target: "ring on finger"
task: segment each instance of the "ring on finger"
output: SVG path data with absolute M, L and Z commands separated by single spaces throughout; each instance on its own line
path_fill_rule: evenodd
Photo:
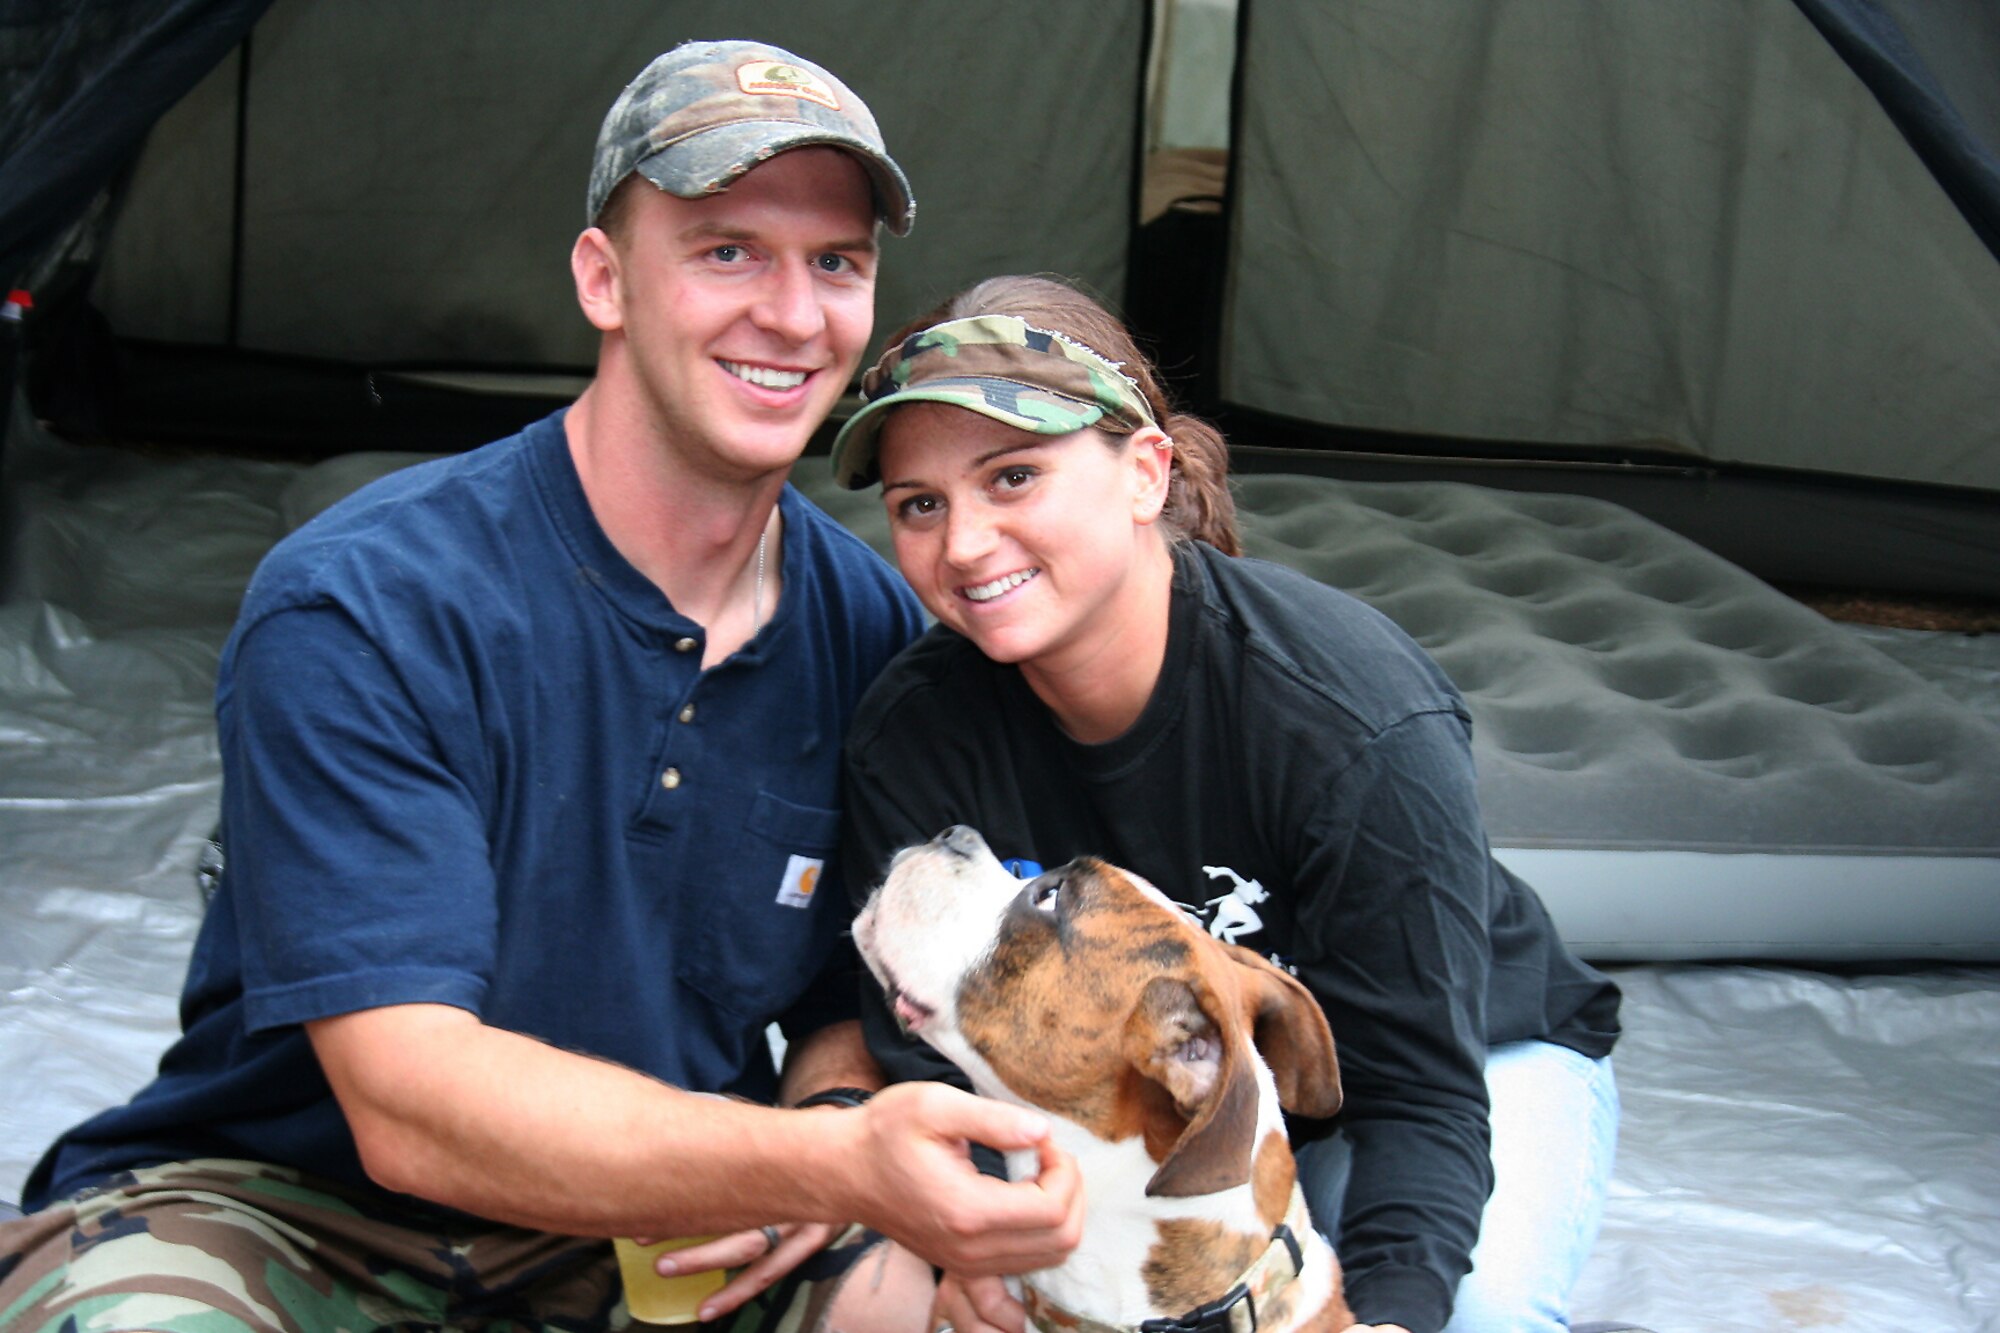
M 759 1228 L 766 1242 L 766 1255 L 774 1252 L 780 1244 L 783 1238 L 781 1233 L 776 1225 L 767 1224 Z

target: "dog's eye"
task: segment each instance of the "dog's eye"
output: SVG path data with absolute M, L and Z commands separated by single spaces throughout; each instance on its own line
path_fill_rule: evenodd
M 1034 889 L 1032 895 L 1032 904 L 1038 910 L 1046 912 L 1054 912 L 1062 886 L 1061 878 L 1054 876 L 1046 876 Z

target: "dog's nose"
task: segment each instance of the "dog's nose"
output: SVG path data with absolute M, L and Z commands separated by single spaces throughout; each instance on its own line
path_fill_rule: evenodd
M 955 825 L 940 833 L 932 842 L 955 855 L 969 858 L 977 855 L 986 847 L 980 834 L 969 826 Z

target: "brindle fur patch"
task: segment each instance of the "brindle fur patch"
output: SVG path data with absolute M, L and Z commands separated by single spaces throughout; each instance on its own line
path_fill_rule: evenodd
M 1149 964 L 1159 968 L 1176 969 L 1183 967 L 1189 960 L 1189 945 L 1185 939 L 1169 935 L 1158 937 L 1136 944 L 1127 951 L 1126 960 L 1133 965 Z
M 1250 1235 L 1225 1228 L 1220 1222 L 1196 1219 L 1172 1219 L 1156 1222 L 1159 1238 L 1149 1252 L 1141 1273 L 1156 1308 L 1172 1311 L 1188 1311 L 1224 1295 L 1269 1245 L 1271 1237 Z
M 1109 1142 L 1144 1131 L 1148 1123 L 1124 1080 L 1106 1080 L 1106 1071 L 1125 1065 L 1120 1048 L 1126 1019 L 1135 1000 L 1134 963 L 1143 959 L 1146 972 L 1192 970 L 1192 954 L 1179 921 L 1161 913 L 1118 872 L 1098 862 L 1083 861 L 1068 874 L 1056 921 L 1004 920 L 990 964 L 965 980 L 957 998 L 963 1032 L 1004 1083 L 1025 1101 L 1067 1117 Z

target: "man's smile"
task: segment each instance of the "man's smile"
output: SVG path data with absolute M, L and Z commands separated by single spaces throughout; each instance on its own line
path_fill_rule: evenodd
M 793 389 L 804 383 L 811 372 L 717 359 L 718 363 L 725 371 L 739 379 L 758 387 L 782 391 Z

